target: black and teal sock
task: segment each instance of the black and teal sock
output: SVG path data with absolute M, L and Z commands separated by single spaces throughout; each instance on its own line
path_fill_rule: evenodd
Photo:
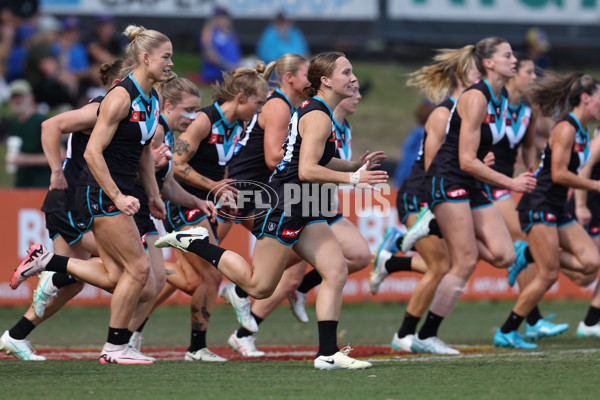
M 432 337 L 438 336 L 438 331 L 441 324 L 444 319 L 444 317 L 439 316 L 429 311 L 424 323 L 420 330 L 418 334 L 418 338 L 422 340 Z
M 411 271 L 411 267 L 412 257 L 404 257 L 392 256 L 384 265 L 385 268 L 390 274 L 394 272 L 401 271 Z
M 115 328 L 109 327 L 107 342 L 114 345 L 124 345 L 128 343 L 130 338 L 133 333 L 126 328 Z
M 535 325 L 539 320 L 543 318 L 541 314 L 538 306 L 537 306 L 527 315 L 526 320 L 527 324 L 531 326 Z
M 71 275 L 67 273 L 56 272 L 52 277 L 52 282 L 55 287 L 59 289 L 66 286 L 77 282 L 77 279 Z
M 67 274 L 67 266 L 69 258 L 69 257 L 62 256 L 60 255 L 54 254 L 49 261 L 45 268 L 48 271 L 58 272 Z
M 25 317 L 22 317 L 9 331 L 10 337 L 16 340 L 23 340 L 35 329 L 35 325 Z
M 188 250 L 206 260 L 214 266 L 218 267 L 219 262 L 223 254 L 226 250 L 218 246 L 212 244 L 203 240 L 195 240 L 188 246 Z
M 191 334 L 191 343 L 187 351 L 193 353 L 201 349 L 206 347 L 206 330 L 200 331 L 202 330 L 196 330 L 192 329 Z
M 338 321 L 318 321 L 319 343 L 319 349 L 316 357 L 323 355 L 324 356 L 329 356 L 334 354 L 339 351 L 337 344 L 337 331 Z
M 412 315 L 406 312 L 401 326 L 398 332 L 398 337 L 401 338 L 411 334 L 415 334 L 417 325 L 421 318 Z
M 585 325 L 590 326 L 596 325 L 600 320 L 600 308 L 595 308 L 597 307 L 590 306 L 587 313 L 584 323 Z
M 309 272 L 304 276 L 302 281 L 297 290 L 305 294 L 313 288 L 322 283 L 322 278 L 317 270 L 313 269 L 313 270 Z
M 500 329 L 502 333 L 507 333 L 518 330 L 520 326 L 520 325 L 524 319 L 524 317 L 516 314 L 514 311 L 511 311 L 510 315 Z
M 240 326 L 237 331 L 236 336 L 239 338 L 245 337 L 254 335 L 253 334 L 253 333 L 241 326 Z M 258 326 L 259 325 L 264 321 L 264 319 L 259 317 L 253 313 L 251 311 L 251 314 L 254 318 Z

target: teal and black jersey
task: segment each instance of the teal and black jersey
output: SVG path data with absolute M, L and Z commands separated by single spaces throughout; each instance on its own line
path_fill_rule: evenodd
M 169 151 L 173 152 L 174 148 L 174 137 L 166 120 L 164 116 L 161 113 L 159 120 L 159 124 L 163 127 L 164 131 L 164 143 L 169 147 Z M 159 189 L 161 189 L 165 179 L 172 168 L 172 160 L 169 160 L 167 165 L 166 165 L 155 173 Z
M 189 162 L 189 165 L 198 173 L 214 181 L 218 181 L 224 179 L 226 166 L 232 157 L 235 149 L 242 135 L 244 128 L 244 122 L 241 120 L 237 120 L 231 123 L 226 119 L 218 103 L 216 101 L 214 104 L 199 110 L 207 115 L 211 123 L 211 130 L 206 138 L 201 141 L 195 154 Z M 208 191 L 182 183 L 180 184 L 189 192 L 202 199 L 206 199 L 208 195 Z
M 514 173 L 514 167 L 519 147 L 524 139 L 531 120 L 532 108 L 521 101 L 518 105 L 514 107 L 508 104 L 508 108 L 506 122 L 506 129 L 504 137 L 492 147 L 491 151 L 494 153 L 495 161 L 491 168 L 507 176 L 512 177 Z
M 341 124 L 333 118 L 333 125 L 337 140 L 336 150 L 335 157 L 338 158 L 349 161 L 351 161 L 352 157 L 351 144 L 352 134 L 350 125 L 346 119 L 343 120 Z
M 113 180 L 123 193 L 130 194 L 133 188 L 143 148 L 149 145 L 159 123 L 159 104 L 157 91 L 152 89 L 148 98 L 133 77 L 129 75 L 114 87 L 123 87 L 129 94 L 131 101 L 130 109 L 127 115 L 119 124 L 111 141 L 104 151 L 103 155 Z M 79 184 L 100 187 L 86 165 Z
M 426 176 L 424 162 L 424 146 L 427 135 L 427 131 L 424 132 L 419 151 L 411 170 L 410 174 L 408 176 L 403 182 L 399 190 L 399 193 L 404 193 L 416 196 L 423 199 L 425 195 L 425 186 L 424 184 Z M 436 107 L 444 107 L 451 112 L 456 102 L 454 98 L 450 97 L 441 103 Z
M 264 140 L 264 136 L 265 132 L 258 122 L 258 114 L 256 114 L 246 128 L 245 136 L 241 139 L 233 156 L 228 165 L 228 177 L 240 180 L 252 180 L 264 183 L 268 182 L 268 180 L 272 173 L 265 161 Z M 290 112 L 289 116 L 293 115 L 294 109 L 288 97 L 278 88 L 267 98 L 266 102 L 276 99 L 282 99 L 289 107 Z
M 41 209 L 46 213 L 50 213 L 62 211 L 76 211 L 75 197 L 76 188 L 83 170 L 86 164 L 83 154 L 84 154 L 90 135 L 80 132 L 73 132 L 68 136 L 66 156 L 62 167 L 64 175 L 68 185 L 67 189 L 63 191 L 48 191 Z M 102 95 L 90 100 L 89 103 L 100 103 L 105 96 Z
M 270 180 L 270 186 L 274 189 L 278 196 L 278 202 L 277 207 L 281 208 L 285 207 L 286 197 L 291 194 L 291 189 L 286 191 L 286 185 L 295 185 L 296 188 L 301 188 L 302 196 L 306 195 L 312 198 L 320 199 L 329 198 L 330 192 L 323 196 L 319 193 L 314 193 L 314 190 L 321 191 L 321 185 L 302 181 L 298 174 L 300 149 L 302 144 L 302 138 L 298 130 L 299 123 L 302 117 L 311 112 L 322 112 L 328 115 L 332 122 L 331 131 L 331 135 L 327 141 L 323 150 L 323 154 L 318 164 L 324 166 L 328 164 L 334 156 L 336 151 L 337 143 L 336 135 L 333 126 L 332 112 L 328 105 L 319 97 L 316 96 L 302 103 L 293 115 L 288 128 L 288 135 L 284 143 L 284 155 L 280 164 L 276 167 L 275 171 Z M 298 208 L 292 207 L 293 212 L 301 213 L 301 203 Z M 272 200 L 277 201 L 274 195 Z
M 492 91 L 490 86 L 486 79 L 482 80 L 468 88 L 466 91 L 473 90 L 477 90 L 483 93 L 487 100 L 487 112 L 481 125 L 480 143 L 477 152 L 477 158 L 482 160 L 492 147 L 498 143 L 505 136 L 506 118 L 508 107 L 508 94 L 505 88 L 502 88 L 499 98 L 496 98 Z M 460 168 L 459 159 L 459 140 L 461 124 L 461 118 L 455 105 L 450 118 L 445 141 L 440 148 L 427 172 L 427 176 L 436 176 L 442 178 L 450 178 L 454 180 L 463 180 L 470 181 L 474 179 L 471 175 L 465 172 Z
M 552 177 L 551 165 L 552 161 L 552 151 L 547 143 L 539 166 L 535 174 L 537 181 L 536 188 L 530 193 L 525 193 L 522 197 L 517 208 L 519 210 L 536 210 L 545 205 L 557 207 L 563 207 L 567 201 L 568 188 L 553 182 Z M 580 122 L 573 113 L 569 113 L 562 121 L 566 121 L 574 127 L 575 131 L 575 137 L 568 166 L 568 170 L 576 174 L 585 164 L 589 157 L 589 135 L 587 129 L 584 129 Z

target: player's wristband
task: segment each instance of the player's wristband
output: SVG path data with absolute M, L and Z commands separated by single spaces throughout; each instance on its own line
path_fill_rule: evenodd
M 350 173 L 350 184 L 354 185 L 355 186 L 359 184 L 360 180 L 360 169 L 352 173 Z

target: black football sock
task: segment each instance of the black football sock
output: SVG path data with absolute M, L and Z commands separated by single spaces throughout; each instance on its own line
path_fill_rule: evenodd
M 52 277 L 52 282 L 56 288 L 60 289 L 61 288 L 66 286 L 77 282 L 77 279 L 75 278 L 71 275 L 67 273 L 56 272 Z
M 444 319 L 444 317 L 439 316 L 429 311 L 425 321 L 418 334 L 418 338 L 422 340 L 431 337 L 438 336 L 439 327 Z
M 193 353 L 201 349 L 206 347 L 206 330 L 200 331 L 202 330 L 196 330 L 192 329 L 191 334 L 191 342 L 190 346 L 187 351 Z
M 526 319 L 527 323 L 532 326 L 536 324 L 542 317 L 538 306 L 537 306 L 527 315 Z
M 9 331 L 10 337 L 16 340 L 23 340 L 35 329 L 35 325 L 25 317 L 22 317 Z
M 188 247 L 188 251 L 192 252 L 206 260 L 214 266 L 217 267 L 220 260 L 223 254 L 226 250 L 220 247 L 207 242 L 203 240 L 193 240 Z
M 114 345 L 124 345 L 128 343 L 131 336 L 132 332 L 125 328 L 113 328 L 109 327 L 107 342 Z
M 399 271 L 411 271 L 411 265 L 412 257 L 404 257 L 392 256 L 384 265 L 385 269 L 391 274 L 391 273 Z
M 590 306 L 584 322 L 585 325 L 590 326 L 596 325 L 600 320 L 600 308 L 595 308 L 597 307 Z
M 318 321 L 319 343 L 319 348 L 318 352 L 317 357 L 322 355 L 329 356 L 334 354 L 339 351 L 337 344 L 337 331 L 338 321 Z
M 398 332 L 398 337 L 401 338 L 411 334 L 415 334 L 417 325 L 420 319 L 421 318 L 412 315 L 406 312 L 401 326 Z
M 503 333 L 509 333 L 509 332 L 518 330 L 520 325 L 524 319 L 524 317 L 518 315 L 512 311 L 511 312 L 509 316 L 503 325 L 502 324 L 501 331 Z
M 302 281 L 297 290 L 305 294 L 313 288 L 320 284 L 322 282 L 322 278 L 317 270 L 313 269 L 313 270 L 309 272 L 304 276 Z

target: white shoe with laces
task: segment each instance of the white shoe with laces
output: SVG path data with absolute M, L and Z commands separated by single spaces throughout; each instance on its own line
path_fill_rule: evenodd
M 410 334 L 400 338 L 396 332 L 391 343 L 391 346 L 394 350 L 399 351 L 413 352 L 412 347 L 415 335 L 414 334 Z
M 346 347 L 332 355 L 328 356 L 320 355 L 314 361 L 314 368 L 322 370 L 331 370 L 344 369 L 355 370 L 371 368 L 372 364 L 368 362 L 355 359 L 348 356 L 349 352 L 352 350 L 350 346 L 346 346 Z
M 288 297 L 293 315 L 301 322 L 305 324 L 309 322 L 309 318 L 306 312 L 305 305 L 307 298 L 307 294 L 301 292 L 297 290 L 293 290 L 295 291 Z
M 247 297 L 243 298 L 238 296 L 235 290 L 235 284 L 231 283 L 224 287 L 221 293 L 221 297 L 225 299 L 227 303 L 231 305 L 235 311 L 238 322 L 249 331 L 254 333 L 259 331 L 258 325 L 251 313 L 251 300 Z
M 240 354 L 245 357 L 261 357 L 265 355 L 265 352 L 256 349 L 255 342 L 255 337 L 253 336 L 237 337 L 237 330 L 228 338 L 228 343 L 231 348 Z
M 205 347 L 199 350 L 192 352 L 187 351 L 184 358 L 185 361 L 194 361 L 215 362 L 225 362 L 229 360 L 217 355 Z
M 42 318 L 44 314 L 46 308 L 48 304 L 52 298 L 58 295 L 58 289 L 53 283 L 52 279 L 56 272 L 47 271 L 43 271 L 39 276 L 39 281 L 37 287 L 33 293 L 33 307 L 35 314 L 38 318 Z
M 102 364 L 124 364 L 128 365 L 139 364 L 152 364 L 155 362 L 152 358 L 145 356 L 132 347 L 125 345 L 116 345 L 109 343 L 105 343 L 98 361 Z
M 12 338 L 7 329 L 0 338 L 0 350 L 4 350 L 9 355 L 14 355 L 18 360 L 33 361 L 42 361 L 47 359 L 43 356 L 37 355 L 34 349 L 29 341 L 25 339 L 19 340 Z
M 456 355 L 461 353 L 457 350 L 452 348 L 445 344 L 442 340 L 435 336 L 424 339 L 420 339 L 418 335 L 414 335 L 413 342 L 411 346 L 411 351 L 418 353 L 443 354 L 448 355 Z
M 170 232 L 156 240 L 155 245 L 156 248 L 172 247 L 187 252 L 190 244 L 196 240 L 201 240 L 208 243 L 209 233 L 207 229 L 201 226 L 197 226 L 197 227 L 186 230 Z

